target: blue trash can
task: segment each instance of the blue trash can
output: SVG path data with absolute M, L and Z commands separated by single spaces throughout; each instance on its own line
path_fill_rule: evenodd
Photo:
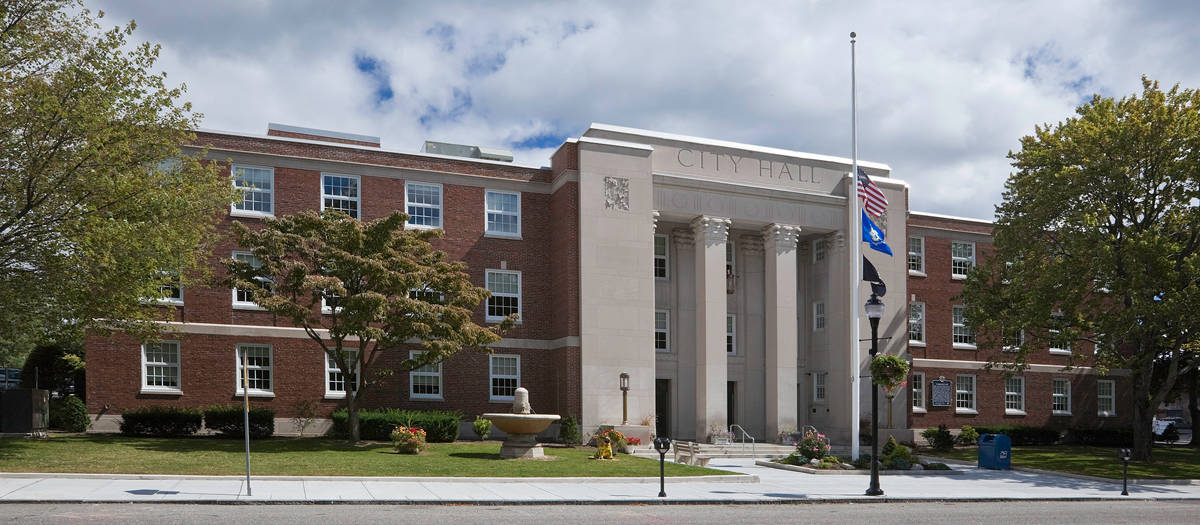
M 978 446 L 978 467 L 999 470 L 1011 470 L 1011 440 L 1007 435 L 999 434 L 985 434 L 979 437 Z

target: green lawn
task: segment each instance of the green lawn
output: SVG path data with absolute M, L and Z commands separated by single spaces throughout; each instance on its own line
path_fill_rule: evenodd
M 1012 465 L 1022 467 L 1117 479 L 1122 478 L 1122 463 L 1117 457 L 1118 448 L 1076 446 L 1029 446 L 1012 448 Z M 1188 447 L 1156 447 L 1153 452 L 1154 463 L 1129 462 L 1129 475 L 1130 479 L 1200 479 L 1200 450 Z M 973 447 L 944 452 L 920 451 L 920 455 L 925 455 L 972 461 L 977 461 L 977 449 Z
M 594 449 L 546 447 L 545 454 L 559 459 L 543 461 L 499 460 L 500 442 L 430 444 L 428 450 L 420 455 L 401 455 L 393 452 L 390 444 L 374 443 L 352 446 L 337 440 L 276 438 L 251 442 L 251 472 L 261 475 L 400 476 L 461 477 L 642 477 L 659 476 L 658 461 L 623 455 L 616 461 L 588 460 Z M 59 435 L 43 440 L 16 438 L 0 439 L 0 471 L 9 472 L 233 475 L 244 474 L 244 441 L 210 438 L 135 438 L 107 435 Z M 734 473 L 667 462 L 667 476 L 690 476 Z

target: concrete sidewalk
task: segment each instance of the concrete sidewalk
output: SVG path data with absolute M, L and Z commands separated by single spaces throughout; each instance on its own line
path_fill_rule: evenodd
M 253 496 L 245 496 L 245 478 L 223 477 L 64 475 L 42 474 L 0 474 L 0 503 L 32 502 L 236 503 L 489 504 L 757 503 L 908 501 L 931 501 L 1200 499 L 1200 485 L 1130 485 L 1130 497 L 1120 496 L 1121 483 L 1072 478 L 1042 473 L 978 470 L 973 467 L 954 466 L 965 474 L 947 477 L 892 475 L 880 477 L 885 497 L 864 497 L 869 478 L 862 475 L 814 475 L 755 466 L 752 459 L 728 459 L 714 462 L 709 466 L 752 475 L 743 479 L 667 479 L 667 498 L 658 498 L 658 479 L 595 479 L 394 478 L 266 477 L 252 479 Z

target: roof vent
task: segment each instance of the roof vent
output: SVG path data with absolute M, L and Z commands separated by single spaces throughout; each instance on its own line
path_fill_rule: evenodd
M 481 159 L 505 162 L 512 162 L 514 158 L 511 151 L 494 148 L 430 141 L 426 141 L 421 152 L 449 156 Z

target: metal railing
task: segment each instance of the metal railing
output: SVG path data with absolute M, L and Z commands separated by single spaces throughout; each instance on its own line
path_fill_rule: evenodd
M 756 456 L 756 441 L 754 437 L 749 435 L 740 425 L 734 424 L 729 425 L 729 432 L 733 433 L 735 428 L 742 433 L 742 438 L 741 442 L 742 446 L 742 451 L 744 452 L 745 445 L 745 441 L 748 437 L 751 441 L 752 449 L 751 453 Z

